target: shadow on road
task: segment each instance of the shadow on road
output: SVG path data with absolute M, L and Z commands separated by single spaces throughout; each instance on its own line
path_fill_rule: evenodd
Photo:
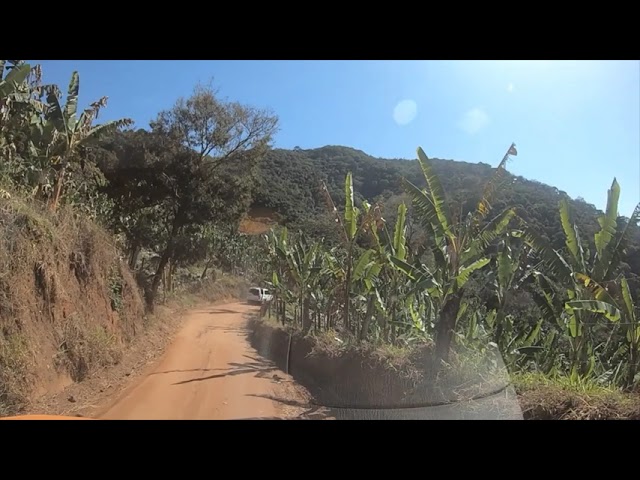
M 224 371 L 229 369 L 220 368 L 216 368 L 212 369 L 201 368 L 203 369 L 180 369 L 163 371 L 155 372 L 150 373 L 149 376 L 164 374 L 177 373 L 203 372 Z
M 232 326 L 218 325 L 211 326 L 207 326 L 204 332 L 213 331 L 219 331 L 223 333 L 234 333 L 241 334 L 246 336 L 249 331 L 247 328 L 243 327 Z
M 258 378 L 269 378 L 268 373 L 277 370 L 277 367 L 270 361 L 246 355 L 242 355 L 250 361 L 241 363 L 237 362 L 232 362 L 228 364 L 231 367 L 220 369 L 211 369 L 211 371 L 215 370 L 224 371 L 224 373 L 217 374 L 180 381 L 172 384 L 173 385 L 180 385 L 189 383 L 215 379 L 229 376 L 233 376 L 253 373 Z M 201 371 L 208 371 L 210 370 L 204 369 Z M 200 371 L 196 369 L 195 371 Z
M 206 313 L 215 314 L 242 314 L 245 312 L 235 311 L 237 310 L 223 309 L 215 309 L 210 311 L 209 311 Z
M 321 420 L 333 417 L 332 412 L 327 408 L 319 405 L 315 405 L 277 397 L 273 395 L 263 394 L 246 394 L 249 396 L 262 398 L 290 406 L 308 409 L 295 418 L 300 419 Z
M 238 420 L 296 420 L 296 418 L 284 417 L 279 417 L 275 416 L 277 417 L 245 417 L 237 419 Z

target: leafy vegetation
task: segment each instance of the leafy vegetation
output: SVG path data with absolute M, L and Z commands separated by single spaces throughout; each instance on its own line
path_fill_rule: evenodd
M 294 303 L 292 322 L 300 321 L 303 330 L 336 330 L 347 340 L 386 342 L 402 346 L 434 341 L 434 364 L 446 363 L 455 340 L 462 346 L 499 348 L 511 369 L 565 375 L 575 381 L 592 378 L 630 388 L 637 384 L 638 327 L 635 301 L 621 265 L 640 214 L 639 206 L 630 219 L 619 219 L 616 211 L 620 188 L 615 178 L 608 196 L 607 211 L 598 218 L 600 228 L 594 235 L 595 252 L 591 254 L 582 244 L 577 226 L 571 222 L 568 200 L 559 201 L 559 215 L 565 236 L 567 259 L 530 225 L 517 208 L 506 208 L 496 214 L 491 207 L 494 194 L 506 177 L 505 167 L 510 154 L 517 154 L 513 144 L 490 178 L 474 210 L 452 217 L 445 193 L 430 159 L 418 148 L 418 161 L 424 176 L 424 189 L 405 179 L 404 186 L 412 202 L 414 219 L 424 228 L 426 249 L 407 250 L 407 206 L 400 202 L 392 234 L 381 215 L 381 205 L 361 200 L 361 207 L 355 207 L 352 173 L 346 175 L 343 212 L 332 206 L 343 242 L 339 247 L 331 247 L 321 240 L 310 242 L 303 233 L 292 239 L 286 229 L 268 236 L 272 266 L 272 285 L 277 296 L 276 309 L 283 323 L 287 320 L 286 303 Z
M 18 195 L 47 205 L 54 216 L 62 205 L 107 227 L 145 294 L 148 310 L 158 302 L 158 291 L 173 292 L 175 277 L 182 284 L 194 285 L 221 271 L 245 275 L 249 280 L 270 283 L 275 295 L 269 313 L 283 324 L 299 327 L 303 333 L 331 334 L 345 345 L 383 345 L 396 349 L 428 347 L 436 368 L 459 361 L 458 351 L 500 352 L 511 371 L 631 389 L 639 384 L 640 327 L 637 303 L 640 286 L 640 206 L 629 219 L 618 215 L 619 184 L 613 179 L 604 213 L 551 187 L 509 174 L 506 164 L 518 153 L 512 144 L 496 167 L 430 158 L 419 147 L 416 160 L 379 160 L 351 148 L 332 146 L 309 150 L 270 149 L 279 122 L 273 113 L 220 99 L 211 86 L 197 86 L 188 98 L 177 100 L 173 108 L 159 113 L 148 129 L 132 129 L 127 119 L 96 125 L 98 114 L 108 101 L 105 96 L 78 115 L 79 73 L 73 72 L 64 102 L 58 86 L 43 84 L 41 68 L 18 61 L 0 61 L 0 195 Z M 241 221 L 255 209 L 271 212 L 281 223 L 264 237 L 238 234 Z M 119 308 L 122 285 L 116 277 L 104 280 L 111 286 L 114 308 Z

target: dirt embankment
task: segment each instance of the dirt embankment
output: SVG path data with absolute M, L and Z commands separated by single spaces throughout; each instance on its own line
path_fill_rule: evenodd
M 239 227 L 239 233 L 250 235 L 261 235 L 267 233 L 271 228 L 281 222 L 281 216 L 271 209 L 263 207 L 253 207 L 242 220 Z
M 40 394 L 59 390 L 72 383 L 84 380 L 96 369 L 121 362 L 124 348 L 145 328 L 146 317 L 138 288 L 130 272 L 120 259 L 112 237 L 92 222 L 64 209 L 54 215 L 37 206 L 14 199 L 3 199 L 0 205 L 0 414 L 15 413 Z
M 184 320 L 190 322 L 191 317 L 183 318 L 185 302 L 218 302 L 234 298 L 246 292 L 246 280 L 224 276 L 183 295 L 180 301 L 158 307 L 153 315 L 146 315 L 140 291 L 131 273 L 120 257 L 112 236 L 88 219 L 64 208 L 55 214 L 17 198 L 2 199 L 0 206 L 0 416 L 19 414 L 45 414 L 95 417 L 124 389 L 147 377 L 164 354 Z M 229 339 L 230 332 L 219 332 L 223 339 L 203 337 L 216 350 Z M 185 349 L 189 350 L 203 339 L 193 340 Z M 272 408 L 272 400 L 260 399 L 265 402 Z M 243 344 L 239 343 L 236 350 L 242 350 Z M 241 311 L 232 321 L 242 317 Z M 234 379 L 236 374 L 229 374 L 229 379 Z M 177 418 L 172 412 L 167 418 Z M 193 385 L 184 388 L 191 392 Z
M 136 335 L 118 350 L 118 357 L 115 361 L 92 365 L 86 376 L 77 382 L 71 381 L 56 383 L 45 391 L 33 391 L 21 401 L 20 408 L 5 409 L 2 415 L 19 413 L 30 414 L 33 418 L 44 415 L 84 417 L 94 418 L 126 390 L 151 373 L 172 343 L 177 333 L 192 316 L 188 313 L 199 305 L 207 305 L 211 306 L 231 302 L 246 292 L 247 284 L 245 278 L 223 275 L 214 280 L 203 283 L 189 293 L 183 292 L 177 297 L 172 298 L 164 305 L 157 306 L 154 314 L 147 317 L 143 323 L 143 329 L 137 331 Z M 42 373 L 35 370 L 34 376 Z
M 82 381 L 70 383 L 58 388 L 52 389 L 41 395 L 32 395 L 31 399 L 24 406 L 21 412 L 38 415 L 54 415 L 73 416 L 94 418 L 96 413 L 109 401 L 132 383 L 143 377 L 157 363 L 183 323 L 183 307 L 175 303 L 168 306 L 158 306 L 153 316 L 149 318 L 144 331 L 140 332 L 131 342 L 122 348 L 120 361 L 94 368 Z

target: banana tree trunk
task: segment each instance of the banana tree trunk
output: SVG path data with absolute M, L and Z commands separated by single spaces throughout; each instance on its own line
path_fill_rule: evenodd
M 333 306 L 333 298 L 331 295 L 328 299 L 326 312 L 325 316 L 325 320 L 326 328 L 327 331 L 331 329 L 331 313 Z
M 629 359 L 628 372 L 626 384 L 627 388 L 631 388 L 633 387 L 637 370 L 638 346 L 635 342 L 630 345 Z
M 169 286 L 168 291 L 173 293 L 174 289 L 174 285 L 173 281 L 175 276 L 175 273 L 177 266 L 175 261 L 170 261 L 169 268 L 169 276 L 168 274 Z
M 309 299 L 306 295 L 302 302 L 301 315 L 302 313 L 302 320 L 303 334 L 307 334 L 310 330 L 312 325 L 311 320 L 309 313 Z
M 372 313 L 374 304 L 374 298 L 375 297 L 371 296 L 368 303 L 365 315 L 363 322 L 362 327 L 359 334 L 359 339 L 362 341 L 366 340 L 372 317 Z
M 501 350 L 505 345 L 503 341 L 504 327 L 505 315 L 502 306 L 498 306 L 499 309 L 496 315 L 496 327 L 495 331 L 494 342 L 498 345 Z
M 138 244 L 133 244 L 130 248 L 128 262 L 130 269 L 135 270 L 141 250 L 141 248 Z
M 50 205 L 50 210 L 55 212 L 57 210 L 62 191 L 66 167 L 62 167 L 57 173 L 56 178 L 53 196 Z
M 351 333 L 350 316 L 350 293 L 352 269 L 352 246 L 350 243 L 349 247 L 347 261 L 347 265 L 344 288 L 344 326 L 347 331 Z
M 384 342 L 388 342 L 389 336 L 388 315 L 388 313 L 383 316 L 383 318 L 381 322 L 382 334 L 382 338 Z M 394 306 L 390 304 L 388 312 L 391 312 L 391 308 Z
M 322 331 L 321 324 L 321 318 L 320 311 L 317 304 L 316 304 L 314 312 L 313 310 L 314 318 L 314 332 L 318 332 Z
M 282 306 L 282 317 L 283 325 L 285 325 L 287 321 L 287 309 L 288 305 L 286 301 L 284 300 L 283 299 Z
M 589 368 L 589 359 L 588 346 L 588 342 L 586 337 L 582 337 L 581 346 L 579 352 L 580 353 L 579 360 L 579 369 L 580 375 L 584 377 L 588 374 Z
M 572 338 L 573 350 L 572 371 L 575 371 L 581 378 L 587 374 L 589 368 L 588 341 L 586 327 L 582 318 L 578 314 L 576 321 L 579 326 L 579 333 L 576 337 Z
M 448 300 L 441 311 L 439 320 L 436 325 L 435 346 L 435 358 L 436 366 L 439 366 L 443 361 L 448 363 L 450 350 L 452 345 L 456 324 L 456 320 L 458 315 L 463 292 L 459 291 Z

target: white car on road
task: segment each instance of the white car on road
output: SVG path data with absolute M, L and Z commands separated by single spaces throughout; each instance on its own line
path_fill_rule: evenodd
M 267 289 L 258 287 L 253 287 L 248 290 L 247 301 L 249 303 L 256 304 L 260 304 L 271 301 L 273 297 Z

